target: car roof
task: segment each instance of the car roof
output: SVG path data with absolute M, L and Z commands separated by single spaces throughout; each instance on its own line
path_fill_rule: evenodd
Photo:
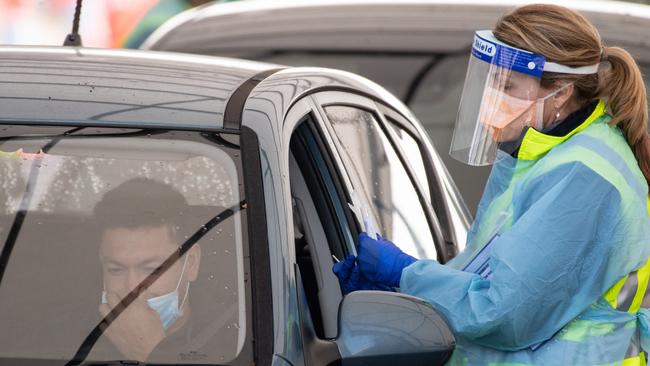
M 274 100 L 278 91 L 291 90 L 277 105 L 277 113 L 273 113 L 274 128 L 280 128 L 283 116 L 298 98 L 320 90 L 347 90 L 381 101 L 409 119 L 414 119 L 413 115 L 398 99 L 376 83 L 352 73 L 324 68 L 290 67 L 230 58 L 150 51 L 57 47 L 17 46 L 0 46 L 0 124 L 96 126 L 115 127 L 208 130 L 238 129 L 242 122 L 240 117 L 250 94 L 265 100 Z M 234 103 L 236 121 L 223 120 Z
M 218 128 L 223 126 L 224 109 L 231 95 L 244 82 L 254 76 L 279 66 L 235 59 L 145 51 L 57 47 L 9 46 L 0 48 L 0 83 L 2 87 L 0 102 L 0 123 L 5 122 L 32 124 L 68 123 L 74 125 L 161 127 L 176 127 L 193 129 Z
M 241 57 L 246 52 L 263 52 L 268 49 L 297 50 L 348 50 L 352 52 L 392 51 L 422 53 L 450 52 L 468 50 L 475 30 L 492 28 L 498 17 L 508 10 L 530 2 L 522 0 L 489 1 L 479 0 L 315 0 L 307 2 L 298 0 L 284 1 L 251 0 L 229 3 L 207 5 L 181 13 L 164 24 L 146 40 L 142 49 L 170 50 L 206 54 L 236 55 Z M 609 46 L 622 45 L 635 56 L 650 62 L 650 41 L 646 35 L 650 18 L 650 6 L 623 2 L 596 0 L 554 0 L 541 2 L 560 4 L 578 10 L 593 22 Z

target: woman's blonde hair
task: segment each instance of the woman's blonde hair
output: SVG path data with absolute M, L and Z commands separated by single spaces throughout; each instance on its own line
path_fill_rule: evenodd
M 578 75 L 543 72 L 541 84 L 547 88 L 560 81 L 573 81 L 575 86 L 574 99 L 582 105 L 598 98 L 605 98 L 613 118 L 610 123 L 618 126 L 622 129 L 648 184 L 650 185 L 650 139 L 648 135 L 648 110 L 645 87 L 641 72 L 631 55 L 622 48 L 603 46 L 598 30 L 585 18 L 576 12 L 561 6 L 542 4 L 533 4 L 518 8 L 500 18 L 495 27 L 494 34 L 499 40 L 512 45 L 544 56 L 549 61 L 573 67 L 592 65 L 601 61 L 608 61 L 611 66 L 600 70 L 598 74 Z

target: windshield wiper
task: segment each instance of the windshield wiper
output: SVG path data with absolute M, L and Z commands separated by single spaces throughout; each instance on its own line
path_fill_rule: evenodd
M 103 333 L 120 314 L 137 299 L 140 294 L 147 289 L 170 268 L 206 234 L 212 229 L 228 218 L 232 216 L 238 211 L 246 208 L 246 202 L 242 201 L 237 204 L 223 211 L 215 216 L 203 225 L 159 266 L 155 269 L 128 294 L 122 299 L 120 303 L 109 312 L 94 328 L 88 335 L 82 343 L 75 354 L 65 366 L 81 365 Z M 115 361 L 116 363 L 96 363 L 92 365 L 148 365 L 145 363 L 123 363 L 132 361 Z

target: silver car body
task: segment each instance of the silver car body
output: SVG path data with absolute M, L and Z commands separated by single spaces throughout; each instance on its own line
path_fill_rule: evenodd
M 268 239 L 268 255 L 272 296 L 271 316 L 273 325 L 273 365 L 314 364 L 314 359 L 305 356 L 304 341 L 296 331 L 301 325 L 301 290 L 295 285 L 299 279 L 293 245 L 295 236 L 292 200 L 289 141 L 296 127 L 307 113 L 313 114 L 321 125 L 325 123 L 321 106 L 335 102 L 361 106 L 395 115 L 408 123 L 423 137 L 425 132 L 408 109 L 385 89 L 364 78 L 347 72 L 317 68 L 286 68 L 282 66 L 224 58 L 155 52 L 45 47 L 0 47 L 0 84 L 5 85 L 0 103 L 0 125 L 101 127 L 112 128 L 142 128 L 214 132 L 236 132 L 247 130 L 255 135 L 260 147 L 253 153 L 259 157 L 266 226 L 259 228 Z M 459 195 L 440 158 L 426 138 L 422 138 L 425 155 L 429 156 L 435 171 L 429 178 L 431 196 L 438 194 L 443 202 L 428 201 L 437 239 L 448 241 L 438 244 L 452 256 L 458 244 L 464 242 L 470 218 Z M 323 284 L 321 303 L 327 339 L 337 336 L 338 306 L 341 296 L 337 281 L 330 269 L 332 263 L 329 252 L 318 258 Z M 363 344 L 354 345 L 356 337 L 348 337 L 342 355 L 364 352 Z M 228 119 L 230 102 L 240 107 L 240 120 Z M 326 140 L 332 138 L 330 127 L 322 125 Z M 399 345 L 386 350 L 399 353 Z M 376 339 L 382 338 L 381 332 L 373 332 Z M 338 157 L 337 166 L 344 164 Z

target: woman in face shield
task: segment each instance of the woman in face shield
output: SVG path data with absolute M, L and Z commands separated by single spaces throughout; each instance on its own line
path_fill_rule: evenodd
M 527 5 L 501 17 L 493 31 L 476 31 L 451 149 L 452 156 L 471 165 L 494 165 L 467 240 L 466 250 L 444 266 L 433 260 L 415 260 L 381 237 L 376 240 L 361 233 L 357 257 L 348 257 L 333 268 L 345 290 L 399 288 L 401 292 L 424 298 L 447 319 L 459 342 L 449 364 L 490 365 L 645 365 L 643 350 L 650 351 L 650 311 L 642 306 L 650 303 L 650 260 L 650 219 L 648 215 L 648 183 L 650 179 L 650 147 L 646 93 L 641 74 L 633 58 L 622 48 L 604 46 L 596 29 L 582 16 L 566 8 L 552 5 Z

